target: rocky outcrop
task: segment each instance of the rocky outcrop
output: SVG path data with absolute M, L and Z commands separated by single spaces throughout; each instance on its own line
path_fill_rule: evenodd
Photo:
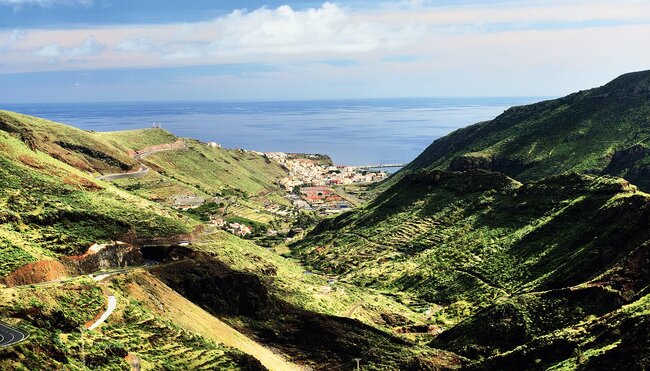
M 639 144 L 617 151 L 613 154 L 607 167 L 602 172 L 602 174 L 621 176 L 644 189 L 650 184 L 650 166 L 643 164 L 643 160 L 650 156 L 650 149 L 640 144 Z
M 134 230 L 130 230 L 126 233 L 122 234 L 117 237 L 119 240 L 133 245 L 142 246 L 167 246 L 178 245 L 184 242 L 191 242 L 196 240 L 205 230 L 205 226 L 202 224 L 195 227 L 191 233 L 170 235 L 169 236 L 143 237 L 136 234 Z
M 107 244 L 96 244 L 90 247 L 84 255 L 69 257 L 65 259 L 65 263 L 74 270 L 82 274 L 92 273 L 100 270 L 137 265 L 143 264 L 143 257 L 139 248 L 129 244 L 120 241 Z

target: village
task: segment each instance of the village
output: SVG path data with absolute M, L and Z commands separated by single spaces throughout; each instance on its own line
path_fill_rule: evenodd
M 262 154 L 269 159 L 279 163 L 288 170 L 289 175 L 279 181 L 279 185 L 288 192 L 287 196 L 297 208 L 308 210 L 314 210 L 324 215 L 339 213 L 355 207 L 358 202 L 354 197 L 341 190 L 338 186 L 359 185 L 367 185 L 385 180 L 389 176 L 386 172 L 369 170 L 351 166 L 334 166 L 329 156 L 309 154 L 292 154 L 280 152 L 271 152 Z
M 300 210 L 313 212 L 323 216 L 340 213 L 358 206 L 361 202 L 357 194 L 345 187 L 353 187 L 357 190 L 362 189 L 368 185 L 385 180 L 389 175 L 385 172 L 350 166 L 334 166 L 329 156 L 314 154 L 296 154 L 280 152 L 265 152 L 249 151 L 265 157 L 269 160 L 277 162 L 288 171 L 288 175 L 278 181 L 278 186 L 286 192 L 285 196 L 291 203 L 291 207 L 275 203 L 270 201 L 264 202 L 262 210 L 269 214 L 284 218 L 295 214 Z M 208 205 L 219 205 L 218 209 L 209 214 L 209 225 L 244 238 L 250 238 L 254 235 L 258 235 L 260 231 L 255 231 L 255 227 L 240 221 L 230 221 L 225 218 L 229 204 L 236 204 L 236 200 L 219 197 L 208 198 L 192 194 L 179 194 L 171 197 L 170 200 L 173 208 L 190 212 L 199 208 L 204 208 Z M 271 229 L 262 232 L 273 238 L 277 231 Z M 218 148 L 222 147 L 214 142 L 205 143 L 208 147 Z

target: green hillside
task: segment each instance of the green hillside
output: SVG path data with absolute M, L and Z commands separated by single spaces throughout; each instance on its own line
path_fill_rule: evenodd
M 307 263 L 342 280 L 396 294 L 404 302 L 420 308 L 433 308 L 429 323 L 445 330 L 433 340 L 432 347 L 449 350 L 475 361 L 504 354 L 527 342 L 590 319 L 603 316 L 627 303 L 632 303 L 650 287 L 649 272 L 636 264 L 648 255 L 650 197 L 622 179 L 573 174 L 562 175 L 522 184 L 502 174 L 475 170 L 467 172 L 447 172 L 435 170 L 406 175 L 366 207 L 323 222 L 293 248 Z
M 155 204 L 94 179 L 83 172 L 53 158 L 42 152 L 36 152 L 27 147 L 25 143 L 4 131 L 0 131 L 0 178 L 2 182 L 0 189 L 0 232 L 2 261 L 0 277 L 28 262 L 48 258 L 82 253 L 95 242 L 108 242 L 129 234 L 143 238 L 160 237 L 188 233 L 193 229 L 192 224 L 179 220 L 171 215 L 169 211 Z
M 128 151 L 173 143 L 179 139 L 159 129 L 112 133 L 90 133 L 36 118 L 6 112 L 10 124 L 0 134 L 0 319 L 30 334 L 29 340 L 0 350 L 0 369 L 38 369 L 45 365 L 63 369 L 126 369 L 134 354 L 145 369 L 263 369 L 257 361 L 280 359 L 285 365 L 306 364 L 315 369 L 328 369 L 352 365 L 355 357 L 362 357 L 366 366 L 379 369 L 383 363 L 405 369 L 457 367 L 463 361 L 450 352 L 431 349 L 425 344 L 395 336 L 390 330 L 396 324 L 422 324 L 425 317 L 384 294 L 343 283 L 333 283 L 325 276 L 306 272 L 300 263 L 230 234 L 214 230 L 161 201 L 153 202 L 150 198 L 192 193 L 208 197 L 217 194 L 238 199 L 232 209 L 264 217 L 253 210 L 267 200 L 282 202 L 283 197 L 274 183 L 286 171 L 257 153 L 216 149 L 194 140 L 184 139 L 181 146 L 142 159 L 151 170 L 144 178 L 101 181 L 94 176 L 99 172 L 128 170 L 110 167 L 110 158 L 128 157 Z M 76 272 L 69 265 L 92 244 L 124 240 L 162 261 L 160 265 L 131 267 L 108 274 L 100 283 Z M 62 140 L 90 145 L 105 152 L 93 152 L 93 175 L 85 170 L 86 152 L 67 152 L 61 157 L 51 148 Z M 108 294 L 117 297 L 117 309 L 99 329 L 86 332 L 82 341 L 78 327 L 93 321 L 104 310 Z M 195 317 L 219 324 L 230 327 L 227 335 L 206 333 Z M 180 240 L 192 240 L 190 247 L 169 246 Z M 189 300 L 204 309 L 188 309 Z M 329 340 L 323 343 L 312 341 L 324 335 Z M 105 263 L 120 256 L 104 255 Z M 179 311 L 183 316 L 173 315 L 169 310 Z
M 158 145 L 171 143 L 179 139 L 175 136 L 167 131 L 162 129 L 140 129 L 136 130 L 131 130 L 96 133 L 96 136 L 106 143 L 109 143 L 119 147 L 134 150 L 141 150 L 145 148 Z
M 213 148 L 194 140 L 186 140 L 187 150 L 183 151 L 172 151 L 156 153 L 146 158 L 147 162 L 156 170 L 160 169 L 162 174 L 192 186 L 206 193 L 211 194 L 221 193 L 229 191 L 238 191 L 251 196 L 261 193 L 267 193 L 278 189 L 276 182 L 288 173 L 278 164 L 269 160 L 258 154 L 251 152 Z
M 405 173 L 425 169 L 468 170 L 478 168 L 498 171 L 520 180 L 533 180 L 567 171 L 595 174 L 608 174 L 623 177 L 645 190 L 650 189 L 650 71 L 643 71 L 624 75 L 601 87 L 572 94 L 562 98 L 509 109 L 495 119 L 463 128 L 435 141 L 419 156 L 401 172 Z
M 0 110 L 0 131 L 10 133 L 23 142 L 31 149 L 43 152 L 82 171 L 93 173 L 98 172 L 102 173 L 121 172 L 137 167 L 137 162 L 129 157 L 125 147 L 104 141 L 99 134 L 75 128 L 43 119 L 11 112 Z
M 625 75 L 604 86 L 555 100 L 510 109 L 492 121 L 476 124 L 435 141 L 423 154 L 384 185 L 384 192 L 360 208 L 322 221 L 301 239 L 269 249 L 206 224 L 206 213 L 248 218 L 264 225 L 287 229 L 294 219 L 267 212 L 264 206 L 288 202 L 276 183 L 287 171 L 257 152 L 215 148 L 194 139 L 180 139 L 161 129 L 105 133 L 89 132 L 10 112 L 0 112 L 0 277 L 8 287 L 0 287 L 0 313 L 6 321 L 32 333 L 33 339 L 0 351 L 0 367 L 33 368 L 45 363 L 62 368 L 122 369 L 136 355 L 146 369 L 262 369 L 260 363 L 284 370 L 302 365 L 312 369 L 344 369 L 354 367 L 358 357 L 366 370 L 505 369 L 644 369 L 650 362 L 650 224 L 650 195 L 644 192 L 650 185 L 650 71 Z M 157 264 L 109 273 L 101 284 L 85 276 L 29 286 L 45 279 L 44 268 L 65 270 L 66 256 L 83 253 L 90 244 L 124 239 Z M 109 292 L 119 300 L 116 312 L 98 331 L 90 331 L 82 344 L 77 328 L 97 317 Z M 99 173 L 132 171 L 140 166 L 132 151 L 159 149 L 139 161 L 150 170 L 143 176 L 103 182 L 94 177 Z M 188 213 L 171 208 L 176 195 L 195 195 L 219 200 Z M 222 330 L 213 334 L 200 325 L 205 322 Z M 191 240 L 190 246 L 175 246 L 179 239 Z M 215 340 L 250 354 L 254 359 Z

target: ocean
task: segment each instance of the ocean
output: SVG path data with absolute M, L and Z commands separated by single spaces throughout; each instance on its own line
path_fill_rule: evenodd
M 151 127 L 154 120 L 175 135 L 220 143 L 223 147 L 250 149 L 265 152 L 272 151 L 329 154 L 337 165 L 362 165 L 410 162 L 434 140 L 455 130 L 477 122 L 492 119 L 511 106 L 532 103 L 541 98 L 419 98 L 415 99 L 375 99 L 353 100 L 213 102 L 151 102 L 7 104 L 0 108 L 41 117 L 87 130 L 110 131 L 135 129 Z

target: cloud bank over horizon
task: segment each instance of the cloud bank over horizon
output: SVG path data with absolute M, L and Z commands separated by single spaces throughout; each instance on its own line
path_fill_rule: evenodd
M 187 21 L 182 17 L 161 20 L 155 8 L 139 16 L 140 21 L 104 22 L 99 18 L 112 11 L 119 13 L 119 4 L 88 0 L 0 0 L 0 12 L 13 12 L 0 15 L 15 20 L 25 16 L 25 24 L 37 14 L 50 24 L 51 10 L 63 7 L 79 10 L 74 21 L 60 21 L 56 26 L 0 28 L 0 80 L 13 84 L 11 93 L 0 93 L 0 102 L 65 100 L 112 100 L 115 95 L 132 99 L 274 99 L 356 97 L 558 95 L 604 82 L 620 73 L 647 68 L 644 64 L 650 58 L 650 3 L 636 0 L 502 1 L 400 1 L 379 3 L 360 1 L 264 5 L 253 1 L 235 3 L 231 8 L 213 9 L 207 3 L 191 15 L 205 14 L 205 18 Z M 147 82 L 133 81 L 134 71 L 149 70 Z M 175 3 L 162 1 L 159 6 L 173 13 Z M 72 80 L 69 85 L 60 86 L 60 75 Z M 53 94 L 57 86 L 64 94 Z

